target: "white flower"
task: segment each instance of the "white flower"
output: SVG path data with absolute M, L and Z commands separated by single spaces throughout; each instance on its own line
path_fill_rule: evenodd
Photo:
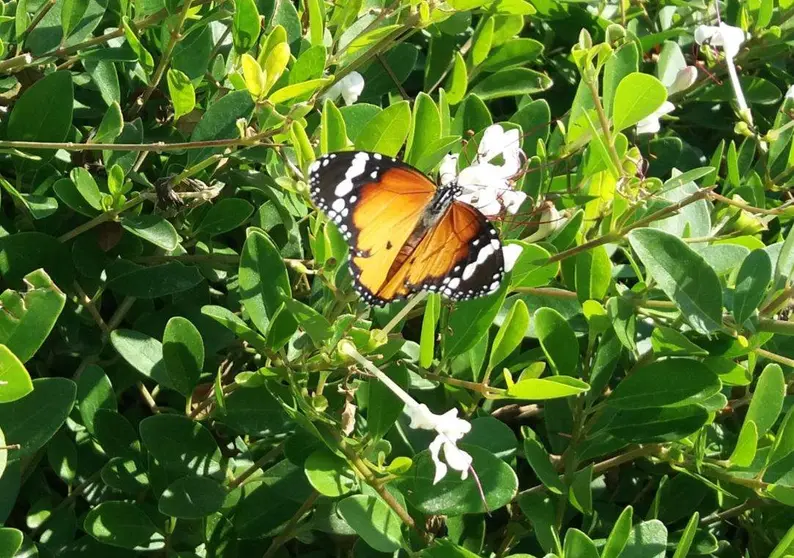
M 454 179 L 463 192 L 456 199 L 475 207 L 488 217 L 498 215 L 505 211 L 515 215 L 526 198 L 526 194 L 512 189 L 512 180 L 520 169 L 524 155 L 521 149 L 519 131 L 515 129 L 505 131 L 498 123 L 488 127 L 484 132 L 478 148 L 477 156 L 473 164 L 456 175 L 458 155 L 448 154 L 442 162 L 440 172 L 440 181 L 442 185 L 451 183 Z M 500 156 L 504 159 L 502 164 L 495 164 L 490 161 Z
M 677 74 L 672 84 L 667 87 L 668 95 L 672 95 L 686 90 L 692 86 L 697 79 L 698 71 L 695 66 L 684 66 Z
M 787 99 L 794 99 L 794 85 L 793 85 L 789 87 L 786 93 L 784 98 Z
M 738 53 L 746 37 L 745 32 L 740 28 L 728 25 L 721 21 L 718 26 L 699 25 L 694 32 L 694 39 L 700 45 L 707 43 L 717 47 L 721 47 L 727 57 L 734 58 Z
M 471 425 L 468 421 L 458 418 L 458 409 L 454 408 L 441 415 L 434 414 L 423 404 L 407 405 L 403 410 L 411 419 L 410 427 L 415 429 L 434 430 L 439 434 L 428 447 L 435 466 L 434 484 L 438 483 L 446 474 L 449 468 L 460 472 L 462 481 L 466 479 L 472 463 L 472 457 L 467 453 L 456 446 L 456 442 L 471 430 Z M 440 452 L 442 448 L 446 464 L 440 460 Z
M 671 102 L 665 101 L 655 112 L 638 122 L 636 132 L 638 135 L 645 134 L 651 134 L 656 133 L 660 130 L 661 126 L 659 119 L 660 117 L 673 111 L 675 107 Z
M 349 106 L 356 102 L 363 90 L 365 85 L 364 79 L 360 73 L 354 71 L 345 76 L 328 89 L 321 97 L 323 101 L 327 99 L 335 102 L 341 95 L 346 105 Z
M 740 115 L 750 124 L 752 124 L 752 115 L 745 99 L 734 61 L 734 58 L 738 53 L 745 39 L 746 35 L 742 29 L 720 22 L 719 26 L 709 26 L 701 25 L 696 28 L 694 34 L 695 41 L 701 45 L 707 42 L 713 46 L 721 47 L 725 55 L 725 59 L 733 89 L 735 94 Z
M 472 456 L 457 447 L 456 443 L 467 433 L 471 430 L 471 425 L 468 421 L 458 418 L 458 410 L 454 408 L 441 415 L 437 415 L 431 412 L 425 404 L 420 404 L 388 376 L 358 352 L 353 343 L 347 340 L 343 340 L 339 343 L 338 350 L 341 354 L 353 358 L 394 393 L 405 404 L 404 411 L 409 417 L 411 421 L 409 426 L 414 429 L 433 430 L 437 432 L 437 436 L 428 448 L 436 468 L 434 484 L 438 483 L 448 472 L 448 467 L 460 472 L 462 481 L 466 479 L 472 463 Z M 440 456 L 442 448 L 445 463 L 441 461 Z
M 565 223 L 565 219 L 562 219 L 559 213 L 553 203 L 547 201 L 541 215 L 538 229 L 531 235 L 523 240 L 527 242 L 536 242 L 548 237 L 561 227 Z

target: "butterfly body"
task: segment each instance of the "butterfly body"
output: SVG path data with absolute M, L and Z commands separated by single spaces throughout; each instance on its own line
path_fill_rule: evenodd
M 350 265 L 356 289 L 368 303 L 381 305 L 423 290 L 441 293 L 451 299 L 458 300 L 482 296 L 497 290 L 504 275 L 504 261 L 497 231 L 477 209 L 455 199 L 460 192 L 455 182 L 438 187 L 420 171 L 391 157 L 370 152 L 337 152 L 320 157 L 310 168 L 310 195 L 316 206 L 335 222 L 351 248 Z

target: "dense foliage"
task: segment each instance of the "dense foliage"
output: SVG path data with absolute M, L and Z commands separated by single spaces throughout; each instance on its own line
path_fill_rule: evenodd
M 794 265 L 794 122 L 794 2 L 787 0 L 712 1 L 414 0 L 7 0 L 0 8 L 0 519 L 0 557 L 37 556 L 346 556 L 644 558 L 696 556 L 782 558 L 794 551 L 794 342 L 789 313 Z M 363 303 L 352 288 L 344 236 L 309 202 L 307 170 L 318 155 L 356 148 L 397 156 L 435 177 L 447 153 L 460 153 L 459 168 L 473 161 L 486 129 L 520 130 L 523 170 L 512 180 L 520 205 L 494 218 L 503 242 L 521 251 L 515 266 L 492 296 L 453 304 L 435 294 L 374 309 Z

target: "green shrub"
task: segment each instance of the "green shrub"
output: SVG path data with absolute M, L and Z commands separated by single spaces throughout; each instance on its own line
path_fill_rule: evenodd
M 698 556 L 778 558 L 794 554 L 794 439 L 792 322 L 794 135 L 793 0 L 567 2 L 559 0 L 338 1 L 240 0 L 9 0 L 0 9 L 0 524 L 0 556 L 279 556 L 349 556 L 643 558 Z M 376 308 L 364 303 L 353 288 L 344 233 L 310 202 L 310 168 L 331 181 L 318 157 L 353 148 L 398 157 L 434 178 L 456 172 L 463 198 L 491 216 L 505 249 L 479 252 L 518 260 L 489 296 L 452 302 L 434 292 Z M 383 246 L 412 222 L 379 215 L 369 229 Z M 385 209 L 410 213 L 412 203 L 401 197 Z M 456 241 L 451 233 L 438 252 L 451 253 Z

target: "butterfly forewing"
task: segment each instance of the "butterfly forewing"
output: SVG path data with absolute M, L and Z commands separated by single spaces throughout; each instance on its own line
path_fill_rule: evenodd
M 321 157 L 310 167 L 310 195 L 314 204 L 336 223 L 351 248 L 351 270 L 356 288 L 369 303 L 388 302 L 377 297 L 402 248 L 419 223 L 426 207 L 435 194 L 436 187 L 425 175 L 409 166 L 392 158 L 369 152 L 337 152 Z

